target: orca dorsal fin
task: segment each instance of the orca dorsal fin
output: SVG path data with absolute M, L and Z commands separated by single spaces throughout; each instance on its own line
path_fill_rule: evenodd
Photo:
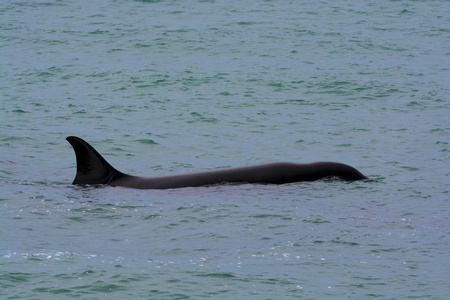
M 77 171 L 76 176 L 72 184 L 108 184 L 115 176 L 123 174 L 108 163 L 92 146 L 82 139 L 74 136 L 70 136 L 65 139 L 72 145 L 76 155 Z

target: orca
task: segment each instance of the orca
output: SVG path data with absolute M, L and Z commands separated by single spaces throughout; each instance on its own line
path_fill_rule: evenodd
M 104 185 L 142 189 L 169 189 L 206 186 L 228 183 L 237 184 L 241 183 L 260 184 L 282 184 L 306 181 L 313 181 L 329 177 L 335 177 L 348 181 L 365 180 L 370 179 L 349 165 L 335 162 L 316 162 L 303 164 L 286 162 L 271 163 L 240 167 L 219 169 L 195 173 L 156 177 L 143 177 L 128 175 L 117 170 L 108 163 L 92 146 L 82 139 L 74 136 L 70 136 L 66 139 L 72 146 L 75 152 L 77 168 L 76 176 L 72 184 L 77 185 Z

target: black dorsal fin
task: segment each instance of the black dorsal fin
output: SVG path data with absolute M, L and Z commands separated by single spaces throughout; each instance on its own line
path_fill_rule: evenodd
M 81 138 L 70 136 L 65 139 L 72 145 L 75 152 L 77 165 L 77 171 L 76 176 L 72 184 L 107 184 L 116 176 L 123 173 L 118 171 L 109 164 L 94 148 Z

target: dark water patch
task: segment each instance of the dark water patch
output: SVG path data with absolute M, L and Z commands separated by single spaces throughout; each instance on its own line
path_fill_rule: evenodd
M 36 74 L 38 77 L 49 77 L 54 76 L 54 74 L 50 72 L 40 72 Z
M 372 253 L 381 253 L 388 252 L 386 253 L 401 251 L 403 250 L 400 248 L 387 248 L 385 249 L 373 249 L 369 251 Z
M 282 104 L 288 104 L 305 105 L 314 105 L 316 104 L 312 102 L 304 99 L 288 99 L 280 102 L 277 102 L 273 103 L 277 105 Z
M 270 218 L 281 218 L 285 217 L 283 215 L 271 214 L 259 214 L 257 215 L 252 215 L 248 217 L 253 218 L 263 218 L 261 219 Z
M 124 49 L 120 48 L 114 48 L 110 50 L 109 49 L 108 53 L 112 53 L 117 52 L 126 51 Z
M 151 139 L 139 139 L 135 141 L 138 142 L 142 144 L 151 145 L 158 145 L 158 143 Z
M 189 299 L 192 298 L 188 295 L 180 293 L 175 293 L 163 291 L 155 290 L 151 290 L 150 289 L 149 294 L 150 299 L 171 299 L 178 300 Z
M 237 94 L 235 93 L 234 93 L 227 91 L 222 92 L 218 93 L 219 96 L 232 96 Z
M 152 214 L 148 215 L 142 218 L 144 220 L 159 219 L 163 218 L 167 218 L 167 216 L 166 215 L 156 214 Z
M 421 107 L 425 106 L 421 103 L 417 101 L 412 101 L 408 103 L 407 102 L 406 107 Z
M 103 14 L 95 14 L 93 15 L 89 15 L 88 18 L 104 18 L 107 16 Z
M 17 142 L 30 140 L 33 138 L 29 137 L 25 137 L 10 135 L 11 136 L 6 136 L 6 137 L 1 139 L 2 142 Z M 9 161 L 5 162 L 8 163 L 17 164 L 17 162 Z M 3 161 L 0 161 L 1 162 L 3 163 Z
M 420 169 L 420 168 L 409 166 L 400 166 L 400 168 L 401 168 L 408 171 L 419 171 Z
M 316 224 L 333 223 L 329 221 L 319 217 L 315 218 L 308 217 L 307 219 L 302 220 L 302 222 Z
M 193 217 L 186 217 L 184 218 L 179 220 L 180 223 L 204 223 L 206 222 L 202 219 L 197 218 Z
M 281 82 L 269 82 L 267 85 L 271 87 L 281 88 L 285 85 Z
M 108 34 L 111 32 L 107 30 L 102 30 L 98 29 L 93 31 L 88 32 L 89 34 L 98 35 L 104 34 Z M 94 24 L 90 24 L 92 25 L 96 25 L 95 22 Z M 104 24 L 102 23 L 96 23 L 99 24 Z
M 209 277 L 222 279 L 226 279 L 235 278 L 238 276 L 233 273 L 227 272 L 222 272 L 218 273 L 204 273 L 198 274 L 195 276 L 200 277 Z
M 73 217 L 68 217 L 68 219 L 78 223 L 86 223 L 87 221 L 87 220 L 81 217 L 77 217 L 75 216 Z
M 165 80 L 156 80 L 158 81 L 154 81 L 153 84 L 139 84 L 134 87 L 138 88 L 143 89 L 151 87 L 154 85 L 158 85 L 165 82 Z
M 4 273 L 0 275 L 0 278 L 2 282 L 9 282 L 14 284 L 19 283 L 25 283 L 41 275 L 37 275 L 32 273 L 12 272 L 6 273 L 1 272 Z
M 121 279 L 119 279 L 125 276 L 121 275 L 117 275 L 112 277 L 114 279 L 118 282 L 125 285 L 130 284 L 134 284 L 132 283 L 146 281 L 152 278 L 151 274 L 134 274 L 132 275 L 134 276 Z M 120 266 L 120 268 L 125 268 L 122 266 Z M 118 266 L 114 266 L 117 268 L 118 268 Z
M 127 290 L 128 289 L 124 286 L 115 284 L 110 284 L 106 283 L 103 281 L 96 281 L 96 282 L 92 284 L 92 285 L 89 289 L 90 291 L 104 293 L 114 293 L 114 292 Z
M 247 26 L 259 24 L 257 22 L 245 21 L 240 21 L 242 22 L 238 22 L 235 24 L 242 26 Z
M 73 112 L 74 115 L 78 115 L 87 114 L 87 111 L 85 110 L 81 110 Z
M 187 123 L 191 123 L 200 122 L 210 123 L 214 124 L 219 122 L 219 120 L 217 118 L 205 116 L 205 115 L 198 112 L 191 112 L 190 115 L 191 116 L 191 120 L 187 121 Z
M 11 112 L 21 114 L 29 113 L 30 112 L 20 109 L 13 109 L 15 110 L 11 110 Z
M 85 77 L 92 78 L 101 78 L 106 77 L 110 75 L 110 72 L 109 71 L 106 71 L 102 72 L 95 72 L 88 75 Z
M 61 294 L 71 294 L 73 291 L 71 289 L 63 288 L 52 288 L 44 287 L 40 287 L 38 288 L 34 288 L 32 291 L 36 293 L 45 293 L 58 295 L 65 296 Z
M 341 240 L 338 236 L 337 238 L 330 241 L 332 243 L 347 245 L 352 246 L 360 246 L 360 244 L 356 242 L 349 242 Z
M 165 1 L 163 0 L 135 0 L 136 2 L 151 3 L 160 3 Z

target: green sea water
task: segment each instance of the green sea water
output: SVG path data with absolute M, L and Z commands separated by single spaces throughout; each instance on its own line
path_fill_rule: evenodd
M 450 152 L 450 86 L 450 2 L 443 1 L 114 1 L 1 1 L 0 7 L 0 299 L 447 299 L 450 294 Z M 349 183 L 331 180 L 283 185 L 226 185 L 158 191 L 105 187 L 79 187 L 71 185 L 76 169 L 74 153 L 64 137 L 76 135 L 90 142 L 114 167 L 126 173 L 143 176 L 166 175 L 278 161 L 307 162 L 326 160 L 350 164 L 375 181 Z

